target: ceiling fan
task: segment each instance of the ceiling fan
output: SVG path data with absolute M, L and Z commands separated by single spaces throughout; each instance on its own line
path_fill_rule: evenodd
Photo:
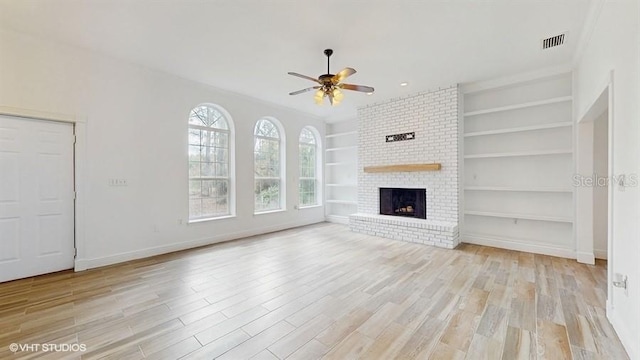
M 333 53 L 333 49 L 325 49 L 324 52 L 327 58 L 327 73 L 320 76 L 316 79 L 312 77 L 293 72 L 288 72 L 288 74 L 313 81 L 319 84 L 319 85 L 289 93 L 291 95 L 295 95 L 315 90 L 317 90 L 314 97 L 315 102 L 319 105 L 323 103 L 324 97 L 328 97 L 332 106 L 338 105 L 342 100 L 344 96 L 341 90 L 351 90 L 369 93 L 373 93 L 374 89 L 373 87 L 342 83 L 343 80 L 357 72 L 355 69 L 347 67 L 336 74 L 331 74 L 329 68 L 330 57 Z

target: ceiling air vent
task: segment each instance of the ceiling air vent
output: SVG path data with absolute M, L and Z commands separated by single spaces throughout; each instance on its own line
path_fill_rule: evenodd
M 559 46 L 564 44 L 566 33 L 563 33 L 558 35 L 544 39 L 542 41 L 542 49 L 548 49 L 550 48 Z

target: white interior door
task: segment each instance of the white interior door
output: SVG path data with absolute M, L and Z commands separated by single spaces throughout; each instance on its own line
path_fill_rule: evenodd
M 73 268 L 75 252 L 74 247 L 74 209 L 73 128 L 72 124 L 0 116 L 0 282 Z

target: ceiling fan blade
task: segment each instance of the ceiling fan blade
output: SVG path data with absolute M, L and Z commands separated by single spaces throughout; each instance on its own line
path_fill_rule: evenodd
M 317 83 L 321 83 L 320 82 L 319 80 L 308 76 L 293 72 L 288 72 L 288 74 L 294 76 L 313 81 Z
M 312 87 L 296 91 L 289 93 L 289 95 L 295 95 L 307 92 L 321 88 L 320 86 L 315 86 L 313 87 Z
M 370 93 L 368 92 L 374 92 L 374 88 L 372 87 L 360 85 L 348 84 L 339 84 L 338 86 L 343 89 L 364 92 Z
M 332 78 L 332 83 L 336 84 L 340 82 L 344 79 L 356 73 L 356 70 L 352 68 L 345 68 L 339 72 Z

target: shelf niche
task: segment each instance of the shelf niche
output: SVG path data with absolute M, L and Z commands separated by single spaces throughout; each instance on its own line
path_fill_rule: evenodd
M 374 166 L 370 166 L 364 167 L 364 172 L 367 173 L 398 172 L 408 172 L 431 171 L 436 171 L 441 170 L 441 163 L 429 163 L 427 164 L 406 164 L 394 165 Z

